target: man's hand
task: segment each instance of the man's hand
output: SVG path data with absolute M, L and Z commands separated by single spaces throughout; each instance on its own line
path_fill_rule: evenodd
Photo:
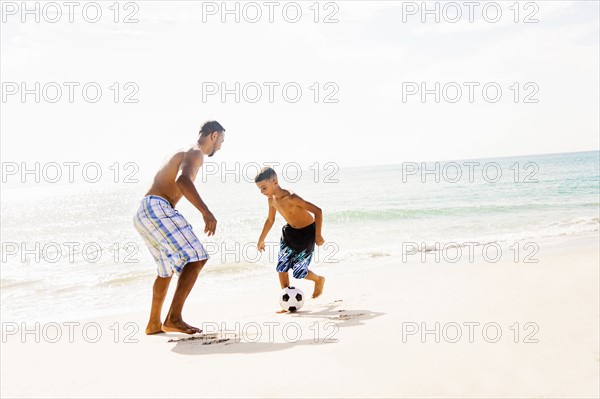
M 259 240 L 257 244 L 257 247 L 260 252 L 263 252 L 265 249 L 265 245 L 264 240 Z
M 205 223 L 205 227 L 204 232 L 209 234 L 207 235 L 209 236 L 214 235 L 216 229 L 217 221 L 213 214 L 209 211 L 203 214 L 203 218 Z
M 323 237 L 320 235 L 316 237 L 315 242 L 317 246 L 321 246 L 325 241 Z

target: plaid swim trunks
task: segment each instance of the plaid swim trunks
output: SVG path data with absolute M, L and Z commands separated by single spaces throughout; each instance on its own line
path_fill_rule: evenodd
M 208 259 L 208 255 L 203 246 L 193 231 L 192 227 L 180 213 L 174 209 L 166 199 L 158 196 L 151 195 L 143 198 L 133 220 L 135 228 L 141 236 L 157 264 L 157 275 L 164 278 L 172 276 L 173 272 L 179 274 L 187 263 Z

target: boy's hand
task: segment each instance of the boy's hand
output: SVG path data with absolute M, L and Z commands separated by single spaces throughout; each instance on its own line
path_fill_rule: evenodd
M 216 229 L 217 221 L 213 214 L 209 211 L 202 215 L 205 223 L 205 227 L 204 232 L 209 234 L 207 235 L 209 236 L 214 235 Z
M 320 234 L 318 237 L 317 235 L 315 242 L 317 246 L 321 246 L 325 241 L 324 239 Z
M 264 241 L 260 240 L 259 240 L 257 244 L 257 247 L 260 252 L 263 252 L 265 249 L 265 245 Z

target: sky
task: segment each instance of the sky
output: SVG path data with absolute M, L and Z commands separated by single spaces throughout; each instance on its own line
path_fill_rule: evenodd
M 462 3 L 428 2 L 426 7 L 438 8 L 440 16 L 424 13 L 421 2 L 275 2 L 273 8 L 266 2 L 227 2 L 228 15 L 221 2 L 169 1 L 103 2 L 81 2 L 72 12 L 60 1 L 58 9 L 43 2 L 27 2 L 32 12 L 25 13 L 20 2 L 2 2 L 0 76 L 2 84 L 0 156 L 3 162 L 95 162 L 105 165 L 133 162 L 143 171 L 154 171 L 167 154 L 195 141 L 202 122 L 216 118 L 227 130 L 222 150 L 212 159 L 216 162 L 296 162 L 304 167 L 331 162 L 344 166 L 393 164 L 408 161 L 432 161 L 592 150 L 599 149 L 599 1 L 480 2 L 472 11 Z M 35 4 L 39 4 L 39 22 L 35 22 Z M 94 24 L 97 9 L 102 11 Z

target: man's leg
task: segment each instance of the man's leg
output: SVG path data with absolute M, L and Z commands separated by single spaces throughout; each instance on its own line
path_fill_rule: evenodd
M 181 332 L 191 334 L 202 331 L 199 328 L 193 327 L 184 322 L 181 315 L 183 306 L 202 268 L 206 262 L 206 260 L 191 262 L 184 266 L 179 276 L 177 286 L 169 312 L 166 317 L 165 321 L 163 325 L 163 330 L 167 332 Z
M 162 333 L 161 312 L 171 279 L 171 277 L 167 277 L 165 278 L 157 276 L 153 286 L 153 293 L 151 310 L 150 319 L 145 331 L 147 335 Z
M 305 278 L 314 282 L 315 284 L 314 291 L 312 297 L 316 298 L 322 294 L 323 288 L 325 282 L 325 278 L 316 274 L 309 270 L 308 273 Z

